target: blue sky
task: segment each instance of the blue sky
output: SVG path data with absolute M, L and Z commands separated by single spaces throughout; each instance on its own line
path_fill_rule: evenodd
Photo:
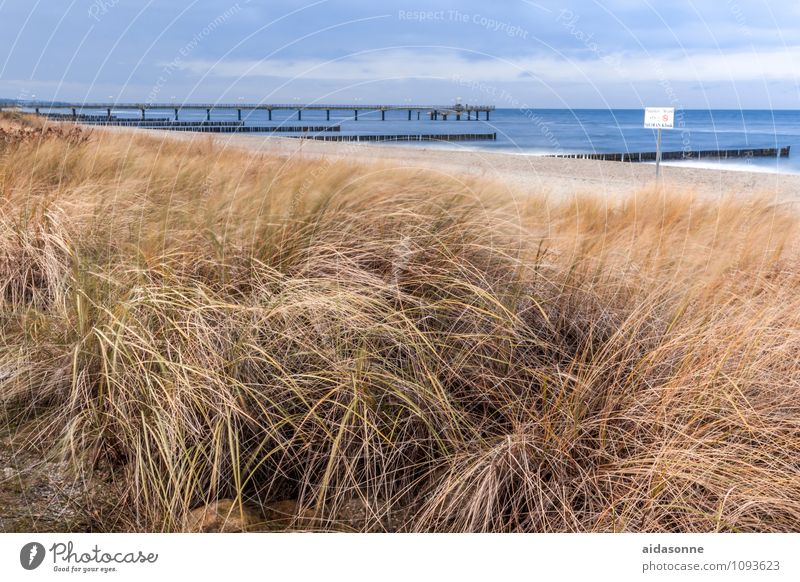
M 640 107 L 646 104 L 693 108 L 800 108 L 800 3 L 795 0 L 682 0 L 528 1 L 386 1 L 320 0 L 315 2 L 160 0 L 0 0 L 0 97 L 72 100 L 179 101 L 315 102 L 448 103 L 460 97 L 463 102 L 495 104 L 500 107 Z

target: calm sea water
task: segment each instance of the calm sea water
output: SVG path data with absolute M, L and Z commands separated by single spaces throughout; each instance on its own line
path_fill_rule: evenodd
M 628 152 L 655 151 L 656 131 L 642 128 L 643 110 L 576 110 L 554 109 L 528 110 L 500 109 L 491 113 L 489 122 L 482 115 L 480 121 L 456 121 L 452 115 L 446 120 L 431 121 L 424 116 L 418 121 L 415 112 L 410 122 L 405 111 L 387 112 L 387 121 L 381 121 L 379 112 L 360 111 L 358 122 L 344 112 L 332 112 L 330 123 L 340 123 L 345 134 L 453 133 L 497 132 L 499 138 L 493 142 L 462 142 L 445 144 L 419 143 L 402 144 L 402 147 L 431 147 L 484 150 L 530 155 L 581 152 Z M 676 129 L 663 131 L 663 151 L 777 147 L 792 146 L 792 155 L 788 159 L 764 158 L 730 160 L 721 162 L 701 161 L 664 162 L 670 165 L 686 165 L 769 172 L 800 173 L 800 111 L 778 110 L 678 110 L 676 114 Z M 325 111 L 307 111 L 302 113 L 302 121 L 297 121 L 297 114 L 282 111 L 273 113 L 273 121 L 269 122 L 265 111 L 244 112 L 247 125 L 325 125 Z M 212 113 L 213 120 L 236 120 L 236 110 L 217 110 Z M 188 110 L 181 113 L 181 120 L 205 119 L 205 112 Z M 151 111 L 148 116 L 170 116 L 172 111 Z M 120 111 L 114 115 L 136 118 L 137 113 Z M 87 111 L 83 113 L 105 113 Z

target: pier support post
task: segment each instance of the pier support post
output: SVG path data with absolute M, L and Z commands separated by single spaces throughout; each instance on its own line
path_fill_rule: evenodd
M 417 114 L 417 119 L 419 122 L 421 115 L 421 111 L 418 111 Z
M 110 120 L 112 116 L 111 108 L 107 108 L 107 118 Z
M 381 110 L 381 120 L 384 121 L 385 121 L 385 110 Z
M 490 116 L 489 111 L 490 110 L 486 110 L 486 121 L 489 121 Z
M 412 112 L 409 108 L 408 113 L 408 121 L 411 121 L 412 119 Z
M 268 109 L 268 120 L 271 121 L 272 121 L 272 109 Z
M 460 121 L 461 119 L 461 115 L 462 114 L 458 113 L 456 115 L 456 121 Z
M 211 118 L 210 117 L 211 110 L 210 109 L 206 109 L 207 117 L 206 115 L 206 120 L 209 121 L 210 121 Z
M 238 121 L 241 121 L 242 117 L 242 110 L 240 109 L 237 110 L 238 117 Z
M 354 121 L 358 121 L 358 109 L 354 110 Z
M 76 108 L 72 108 L 72 115 L 73 117 L 77 117 L 77 113 Z
M 298 113 L 297 111 L 298 117 L 298 121 L 302 120 L 302 109 L 298 109 Z
M 174 111 L 174 120 L 177 121 L 178 121 L 179 117 L 179 112 L 178 108 L 175 108 Z
M 144 120 L 145 120 L 146 115 L 145 110 L 145 108 L 141 108 L 140 112 L 141 114 L 141 119 Z
M 326 110 L 326 121 L 330 121 L 330 109 Z

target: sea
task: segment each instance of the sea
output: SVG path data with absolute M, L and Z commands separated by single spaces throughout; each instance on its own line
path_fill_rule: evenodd
M 256 126 L 340 124 L 342 134 L 497 133 L 497 141 L 451 142 L 397 142 L 396 146 L 501 152 L 529 156 L 563 153 L 618 153 L 653 152 L 656 148 L 656 130 L 643 128 L 644 111 L 639 109 L 498 109 L 491 112 L 488 121 L 482 113 L 479 120 L 467 120 L 464 114 L 458 122 L 452 114 L 446 119 L 431 120 L 423 113 L 418 117 L 415 111 L 410 122 L 406 110 L 386 111 L 386 120 L 382 122 L 380 112 L 360 110 L 356 121 L 351 111 L 332 111 L 328 122 L 324 111 L 303 111 L 302 120 L 298 121 L 296 112 L 275 111 L 271 122 L 264 110 L 243 111 L 244 124 Z M 680 109 L 675 111 L 675 127 L 662 132 L 662 151 L 689 152 L 726 149 L 792 147 L 789 158 L 746 158 L 723 160 L 687 160 L 665 161 L 664 165 L 686 166 L 760 172 L 772 172 L 800 174 L 800 110 L 716 110 Z M 205 110 L 182 110 L 180 121 L 205 120 Z M 212 120 L 237 120 L 236 109 L 212 111 Z M 148 110 L 148 117 L 171 117 L 173 110 Z M 121 110 L 112 113 L 119 118 L 138 118 L 138 112 Z M 87 110 L 83 114 L 103 114 L 106 112 Z

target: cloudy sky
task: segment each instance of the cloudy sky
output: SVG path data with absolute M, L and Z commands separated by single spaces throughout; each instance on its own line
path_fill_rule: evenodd
M 278 0 L 201 1 L 197 0 L 0 0 L 0 97 L 72 100 L 177 101 L 317 102 L 448 103 L 459 97 L 465 102 L 494 104 L 501 107 L 639 107 L 646 104 L 696 108 L 800 108 L 800 3 L 796 0 L 603 0 L 386 1 L 324 0 L 303 3 Z

